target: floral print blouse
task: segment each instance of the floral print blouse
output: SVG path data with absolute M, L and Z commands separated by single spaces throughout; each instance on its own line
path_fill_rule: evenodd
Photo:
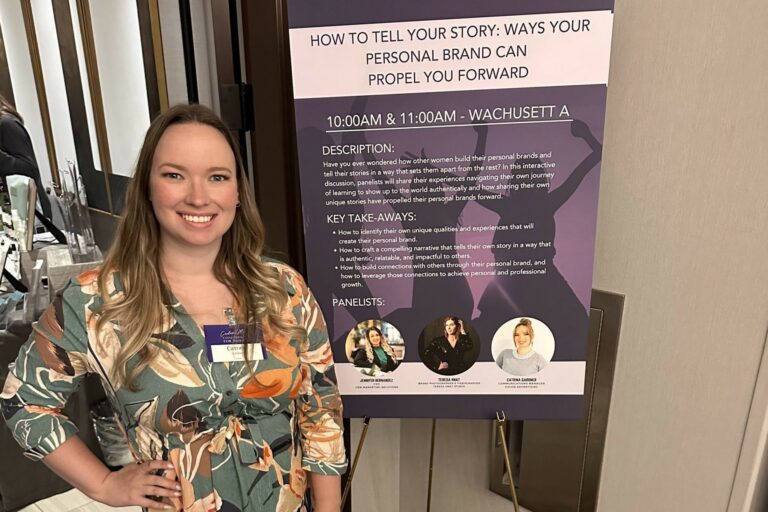
M 179 479 L 183 496 L 172 501 L 178 511 L 305 511 L 306 471 L 336 476 L 347 469 L 342 434 L 341 404 L 336 384 L 331 349 L 322 313 L 299 273 L 278 262 L 268 262 L 279 275 L 289 298 L 284 315 L 307 329 L 309 339 L 303 344 L 275 333 L 268 325 L 261 326 L 268 349 L 266 359 L 252 362 L 253 375 L 245 362 L 211 363 L 207 360 L 204 336 L 178 300 L 169 307 L 163 326 L 149 338 L 157 357 L 137 376 L 138 391 L 118 386 L 108 378 L 123 338 L 118 323 L 111 322 L 96 330 L 97 311 L 101 303 L 96 270 L 81 274 L 62 292 L 35 325 L 34 332 L 11 367 L 0 400 L 3 415 L 14 436 L 30 458 L 40 459 L 54 450 L 78 430 L 60 411 L 85 374 L 98 373 L 125 430 L 135 460 L 169 459 L 175 468 L 168 477 Z M 113 272 L 108 293 L 113 297 L 123 293 L 119 272 Z

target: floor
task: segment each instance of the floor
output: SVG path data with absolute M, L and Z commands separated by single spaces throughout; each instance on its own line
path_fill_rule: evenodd
M 124 512 L 141 512 L 141 507 L 132 507 L 114 508 L 95 502 L 76 489 L 73 489 L 69 491 L 40 501 L 22 509 L 18 512 Z

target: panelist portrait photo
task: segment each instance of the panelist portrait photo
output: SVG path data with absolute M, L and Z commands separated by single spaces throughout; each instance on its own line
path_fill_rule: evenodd
M 510 374 L 518 376 L 532 375 L 541 371 L 550 361 L 554 352 L 554 339 L 550 329 L 542 322 L 536 319 L 522 317 L 510 320 L 501 326 L 497 331 L 492 342 L 492 351 L 495 362 L 501 369 Z
M 348 333 L 345 347 L 348 360 L 365 375 L 374 376 L 396 370 L 404 356 L 405 349 L 403 340 L 398 329 L 391 324 L 380 320 L 369 320 L 358 324 Z
M 426 326 L 422 332 L 419 341 L 419 354 L 423 363 L 432 371 L 441 375 L 456 375 L 466 371 L 476 362 L 480 348 L 479 340 L 474 328 L 457 316 L 447 316 L 435 319 Z

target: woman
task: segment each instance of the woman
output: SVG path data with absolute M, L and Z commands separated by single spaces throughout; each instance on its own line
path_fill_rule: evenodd
M 547 359 L 533 350 L 533 345 L 534 333 L 530 319 L 522 318 L 515 327 L 513 337 L 515 348 L 506 349 L 501 352 L 496 360 L 496 364 L 505 371 L 511 374 L 521 376 L 530 375 L 541 371 L 548 363 Z
M 10 103 L 0 93 L 0 176 L 21 175 L 34 179 L 37 188 L 37 194 L 43 213 L 47 218 L 51 219 L 51 208 L 49 200 L 43 185 L 30 138 L 24 126 L 22 117 Z
M 354 356 L 353 362 L 355 366 L 365 368 L 371 368 L 375 372 L 377 367 L 382 372 L 390 372 L 396 369 L 399 363 L 396 358 L 394 351 L 391 347 L 380 329 L 374 326 L 369 328 L 366 333 L 366 342 L 363 350 L 358 349 Z
M 472 354 L 475 350 L 474 343 L 464 330 L 462 321 L 458 317 L 450 316 L 445 318 L 443 324 L 444 330 L 443 335 L 435 338 L 425 347 L 423 354 L 423 360 L 427 367 L 434 372 L 444 375 L 456 375 L 465 371 L 475 363 Z
M 309 472 L 316 511 L 338 511 L 340 503 L 340 475 L 347 465 L 342 441 L 341 410 L 327 333 L 321 312 L 300 275 L 286 265 L 261 258 L 265 233 L 228 127 L 206 107 L 191 105 L 174 107 L 157 118 L 149 127 L 126 198 L 125 214 L 102 268 L 74 279 L 42 317 L 10 373 L 1 398 L 5 420 L 29 456 L 42 459 L 54 471 L 95 500 L 117 507 L 133 505 L 167 510 L 208 511 L 305 510 L 302 502 Z M 98 372 L 125 429 L 137 463 L 111 473 L 74 435 L 74 426 L 58 413 L 67 397 L 87 372 Z M 218 340 L 212 330 L 229 328 L 233 322 L 245 327 L 247 343 L 263 340 L 266 358 L 254 343 L 245 360 L 210 362 L 207 348 Z

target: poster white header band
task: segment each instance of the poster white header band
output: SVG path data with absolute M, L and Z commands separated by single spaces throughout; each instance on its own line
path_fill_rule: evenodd
M 343 395 L 582 395 L 584 390 L 584 377 L 586 366 L 585 361 L 552 361 L 538 373 L 525 376 L 514 376 L 503 371 L 493 362 L 477 362 L 467 371 L 455 376 L 445 376 L 426 371 L 422 363 L 402 363 L 395 372 L 369 376 L 365 375 L 351 363 L 337 363 L 335 367 L 340 391 Z
M 392 94 L 599 84 L 607 84 L 613 12 L 602 11 L 370 24 L 290 29 L 290 39 L 295 99 Z

